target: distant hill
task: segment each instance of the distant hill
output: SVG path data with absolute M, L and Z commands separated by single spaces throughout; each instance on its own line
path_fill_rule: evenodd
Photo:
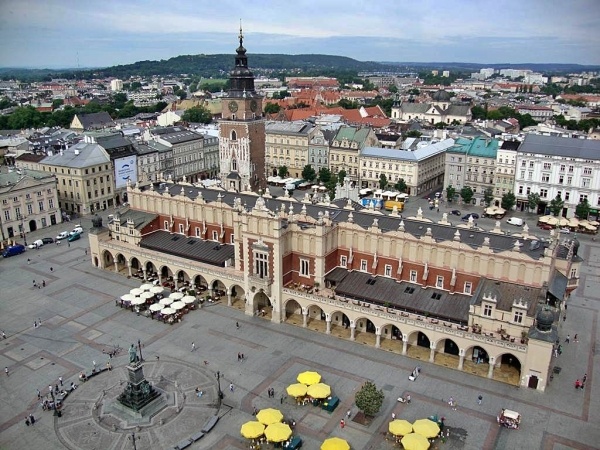
M 600 66 L 596 65 L 566 64 L 562 63 L 502 63 L 492 64 L 453 62 L 380 62 L 384 65 L 417 69 L 428 69 L 449 70 L 453 69 L 463 71 L 469 70 L 478 71 L 482 68 L 507 69 L 527 69 L 545 74 L 552 73 L 578 73 L 584 71 L 596 71 L 600 70 Z

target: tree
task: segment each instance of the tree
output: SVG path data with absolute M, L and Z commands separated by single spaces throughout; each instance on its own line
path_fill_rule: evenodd
M 313 167 L 309 164 L 304 167 L 302 171 L 302 178 L 307 181 L 311 181 L 315 179 L 316 177 L 316 172 Z
M 318 176 L 318 180 L 324 184 L 326 184 L 332 177 L 331 171 L 327 168 L 322 166 L 319 170 Z
M 207 124 L 212 121 L 212 113 L 207 109 L 201 105 L 199 105 L 194 107 L 187 109 L 182 116 L 182 120 L 187 122 L 202 123 Z
M 355 395 L 355 405 L 367 416 L 373 417 L 380 411 L 383 401 L 384 395 L 382 390 L 377 390 L 376 386 L 374 383 L 367 381 Z
M 486 119 L 487 114 L 484 108 L 476 105 L 471 108 L 472 119 L 476 120 L 478 119 L 482 120 Z
M 286 178 L 289 172 L 287 166 L 283 165 L 285 166 L 280 166 L 278 169 L 278 176 L 281 178 Z
M 62 99 L 54 99 L 52 103 L 52 109 L 54 110 L 58 108 L 64 104 L 64 100 Z
M 564 204 L 564 202 L 559 194 L 550 202 L 550 209 L 552 213 L 554 216 L 558 216 L 562 211 Z
M 391 93 L 397 93 L 398 91 L 398 87 L 395 85 L 389 85 L 388 87 L 388 91 Z
M 407 191 L 407 186 L 405 180 L 402 178 L 400 178 L 396 183 L 394 186 L 395 189 L 400 192 L 403 193 Z
M 347 176 L 347 174 L 345 170 L 343 168 L 337 175 L 338 183 L 343 186 L 344 180 Z
M 452 202 L 456 194 L 456 189 L 451 185 L 449 185 L 446 189 L 446 198 L 448 202 Z
M 264 112 L 267 114 L 274 114 L 279 112 L 281 108 L 278 104 L 269 102 L 265 105 L 264 110 Z
M 382 173 L 380 176 L 379 181 L 379 185 L 381 189 L 385 189 L 387 187 L 388 183 L 388 181 L 386 175 Z
M 487 207 L 489 207 L 494 198 L 493 192 L 493 188 L 491 187 L 489 187 L 484 190 L 484 202 Z
M 540 195 L 537 193 L 531 193 L 529 194 L 528 195 L 528 207 L 531 211 L 532 210 L 536 209 L 540 201 Z
M 462 199 L 465 204 L 470 204 L 473 198 L 474 194 L 474 193 L 471 187 L 467 186 L 466 186 L 461 189 L 460 194 L 460 195 Z
M 508 192 L 502 196 L 501 203 L 501 207 L 506 210 L 510 210 L 515 206 L 516 202 L 516 198 L 513 192 Z
M 580 219 L 587 219 L 588 216 L 590 211 L 590 205 L 587 199 L 588 198 L 584 198 L 576 207 L 575 215 Z
M 422 133 L 417 130 L 410 130 L 404 135 L 408 138 L 409 137 L 414 138 L 418 138 L 422 136 Z

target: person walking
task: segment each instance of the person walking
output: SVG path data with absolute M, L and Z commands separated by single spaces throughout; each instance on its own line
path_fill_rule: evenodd
M 59 383 L 62 388 L 63 385 L 63 380 L 62 376 L 59 376 Z
M 478 398 L 478 404 L 481 405 L 482 403 L 482 399 L 483 399 L 482 395 L 479 395 Z
M 31 425 L 34 425 L 36 420 L 35 421 L 35 416 L 34 418 L 33 414 L 29 414 L 29 418 Z
M 392 420 L 395 420 L 396 419 L 396 415 L 395 412 L 392 412 L 391 417 L 392 415 Z
M 196 342 L 192 342 L 191 346 L 191 350 L 192 352 L 195 351 L 196 348 L 195 343 Z
M 345 423 L 344 419 L 341 419 L 340 422 L 340 427 L 343 429 L 345 427 Z
M 46 287 L 46 283 L 44 279 L 43 281 L 42 283 L 42 287 L 46 288 L 44 287 Z
M 570 343 L 570 335 L 568 334 L 565 339 L 565 343 Z
M 240 328 L 239 324 L 240 323 L 236 321 L 236 329 L 239 329 Z
M 578 334 L 575 334 L 574 337 L 574 342 L 576 342 L 577 344 L 578 340 Z
M 42 396 L 41 397 L 41 393 L 39 389 L 36 389 L 37 396 L 38 400 L 41 400 Z
M 3 339 L 6 339 L 7 337 L 4 331 L 1 331 L 1 335 Z
M 6 376 L 9 376 L 9 370 L 7 366 L 5 366 L 5 372 Z
M 241 354 L 239 351 L 237 356 L 238 358 L 238 362 L 242 361 L 241 360 Z
M 27 264 L 30 265 L 30 261 L 31 262 L 29 258 L 27 260 Z
M 234 384 L 232 383 L 230 383 L 229 388 L 230 392 L 234 392 Z

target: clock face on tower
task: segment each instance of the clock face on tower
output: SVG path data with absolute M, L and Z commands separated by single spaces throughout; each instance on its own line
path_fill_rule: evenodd
M 230 112 L 235 113 L 238 109 L 238 105 L 236 101 L 230 101 L 228 105 Z
M 258 108 L 258 104 L 256 100 L 252 100 L 250 104 L 250 107 L 252 112 L 256 112 L 257 108 Z

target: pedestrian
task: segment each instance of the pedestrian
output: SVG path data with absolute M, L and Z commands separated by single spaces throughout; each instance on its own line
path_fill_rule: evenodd
M 238 322 L 236 320 L 236 328 L 239 329 L 240 327 Z
M 284 398 L 283 393 L 280 398 L 280 404 L 283 404 Z
M 410 404 L 411 402 L 411 398 L 410 394 L 407 394 L 406 396 L 406 400 L 407 404 Z
M 241 360 L 244 361 L 245 359 L 245 357 L 243 353 L 241 353 Z
M 579 379 L 577 379 L 575 383 L 575 389 L 579 389 L 581 387 L 581 383 Z
M 195 351 L 196 347 L 194 342 L 192 342 L 191 349 L 192 352 Z
M 37 287 L 36 281 L 34 279 L 33 282 L 33 287 Z
M 39 389 L 36 389 L 38 401 L 39 400 L 42 398 L 41 393 Z
M 42 322 L 40 318 L 38 318 L 38 326 L 41 326 L 42 324 Z
M 63 385 L 63 380 L 62 376 L 59 376 L 59 383 L 62 388 Z
M 482 399 L 483 399 L 482 395 L 479 395 L 478 398 L 478 404 L 481 405 L 482 403 Z
M 578 334 L 575 334 L 574 336 L 574 340 L 577 344 L 578 340 Z
M 2 331 L 1 334 L 3 339 L 6 339 L 7 337 L 4 331 Z
M 159 362 L 160 356 L 158 355 L 156 355 L 156 361 Z
M 585 373 L 582 379 L 582 382 L 585 383 L 587 379 L 587 373 Z
M 38 326 L 37 321 L 34 320 L 34 328 L 37 328 Z
M 393 411 L 392 413 L 392 420 L 395 420 L 396 419 L 396 415 Z M 348 412 L 350 412 L 349 410 Z M 349 415 L 348 416 L 349 418 Z
M 26 418 L 25 421 L 26 426 L 30 426 L 29 418 Z
M 29 414 L 29 419 L 31 423 L 31 425 L 35 424 L 35 416 L 34 418 L 33 414 Z
M 50 267 L 50 271 L 53 272 L 53 267 Z
M 233 392 L 234 392 L 234 387 L 233 383 L 230 383 L 229 388 L 230 391 Z
M 50 384 L 49 387 L 49 393 L 52 394 L 53 388 Z
M 110 360 L 108 360 L 106 366 L 108 371 L 112 371 L 112 366 Z
M 562 353 L 562 345 L 558 345 L 558 354 L 561 355 Z
M 85 250 L 85 256 L 86 254 L 86 257 L 88 252 L 86 248 Z
M 5 366 L 5 372 L 6 376 L 9 376 L 9 370 L 7 366 Z
M 242 361 L 241 360 L 241 354 L 239 351 L 237 356 L 238 358 L 238 362 Z
M 258 410 L 255 406 L 253 409 L 253 416 L 256 416 L 257 412 L 258 414 Z
M 70 249 L 70 242 L 68 242 L 68 246 Z
M 340 427 L 343 429 L 345 427 L 345 423 L 344 419 L 341 419 L 340 423 Z
M 27 262 L 27 264 L 30 265 L 30 260 L 28 257 Z
M 555 348 L 554 351 L 554 357 L 557 358 L 558 356 L 558 348 Z
M 565 340 L 565 343 L 570 343 L 570 335 L 568 334 Z
M 46 284 L 45 280 L 43 280 L 42 285 L 45 289 L 46 286 Z

